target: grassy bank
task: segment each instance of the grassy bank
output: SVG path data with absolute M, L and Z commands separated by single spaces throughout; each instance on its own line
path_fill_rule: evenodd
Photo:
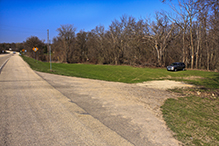
M 181 97 L 177 99 L 170 99 L 166 100 L 165 104 L 161 107 L 163 112 L 163 116 L 169 128 L 175 133 L 175 137 L 182 142 L 187 145 L 209 145 L 214 146 L 219 145 L 219 100 L 218 98 L 214 99 L 208 98 L 203 98 L 196 96 L 189 96 L 187 97 Z
M 56 63 L 52 63 L 52 71 L 51 73 L 50 68 L 49 64 L 50 63 L 37 61 L 31 58 L 24 56 L 22 56 L 25 61 L 29 64 L 31 68 L 38 71 L 69 76 L 73 76 L 78 77 L 96 79 L 110 81 L 129 83 L 135 83 L 153 80 L 162 79 L 182 80 L 193 84 L 200 85 L 204 86 L 208 88 L 219 88 L 219 77 L 218 73 L 202 71 L 192 70 L 173 72 L 169 72 L 165 69 L 151 68 L 137 68 L 129 66 L 124 66 L 102 65 L 80 64 L 70 64 Z M 201 77 L 198 79 L 196 78 L 192 79 L 194 78 L 187 79 L 187 78 L 193 76 L 197 76 Z
M 52 63 L 52 71 L 50 71 L 49 63 L 41 62 L 28 57 L 22 56 L 25 61 L 29 64 L 31 68 L 38 71 L 69 76 L 71 76 L 111 81 L 129 83 L 134 83 L 147 81 L 154 80 L 161 80 L 166 79 L 184 81 L 192 84 L 199 85 L 200 88 L 188 89 L 174 89 L 174 91 L 186 95 L 185 97 L 180 97 L 176 99 L 170 99 L 166 100 L 164 104 L 161 108 L 163 113 L 164 120 L 165 120 L 168 126 L 175 134 L 174 136 L 185 144 L 188 145 L 219 145 L 219 100 L 218 96 L 219 90 L 219 72 L 211 72 L 194 70 L 190 70 L 174 72 L 169 72 L 165 69 L 147 68 L 137 68 L 129 66 L 121 66 L 101 65 L 79 64 L 70 64 Z

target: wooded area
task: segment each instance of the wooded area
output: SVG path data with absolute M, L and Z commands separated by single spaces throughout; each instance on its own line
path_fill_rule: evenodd
M 62 25 L 57 30 L 59 34 L 57 37 L 53 38 L 51 46 L 52 50 L 52 60 L 56 62 L 69 63 L 86 63 L 103 64 L 122 65 L 145 66 L 152 66 L 163 67 L 175 62 L 184 62 L 187 68 L 191 68 L 212 70 L 219 69 L 219 0 L 179 0 L 178 5 L 174 5 L 171 1 L 164 1 L 163 2 L 170 6 L 173 11 L 172 13 L 163 11 L 156 13 L 154 18 L 137 19 L 131 16 L 124 15 L 118 20 L 113 20 L 107 29 L 103 26 L 98 26 L 87 32 L 81 29 L 78 33 L 73 25 Z M 8 48 L 6 47 L 16 48 L 20 50 L 25 47 L 29 56 L 33 57 L 34 53 L 31 49 L 35 46 L 39 48 L 38 55 L 38 59 L 44 61 L 48 61 L 49 57 L 47 52 L 47 45 L 36 37 L 32 36 L 26 40 L 26 42 L 18 44 L 1 44 L 0 51 Z

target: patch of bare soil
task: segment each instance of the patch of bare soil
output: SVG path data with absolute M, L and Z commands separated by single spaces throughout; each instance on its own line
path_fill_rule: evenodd
M 164 90 L 178 88 L 184 88 L 193 87 L 193 85 L 182 83 L 184 82 L 180 82 L 168 80 L 163 80 L 159 81 L 150 81 L 142 83 L 138 83 L 135 85 L 139 86 L 143 86 L 144 87 L 157 89 Z
M 204 78 L 199 76 L 195 76 L 181 77 L 172 77 L 168 75 L 167 77 L 162 77 L 158 79 L 168 79 L 166 80 L 171 79 L 182 79 L 191 80 L 204 79 Z
M 203 77 L 197 76 L 190 76 L 186 77 L 183 77 L 183 79 L 192 80 L 201 79 L 205 79 Z

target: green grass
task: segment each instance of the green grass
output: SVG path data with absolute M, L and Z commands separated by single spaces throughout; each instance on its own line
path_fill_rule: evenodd
M 176 99 L 170 99 L 166 100 L 165 104 L 161 107 L 162 109 L 163 115 L 166 122 L 169 128 L 174 132 L 175 132 L 175 137 L 182 142 L 187 145 L 210 145 L 214 146 L 219 145 L 219 100 L 218 98 L 213 100 L 214 99 L 195 97 L 197 96 L 191 96 L 189 97 L 183 97 Z
M 62 75 L 79 77 L 110 81 L 118 82 L 131 83 L 137 83 L 146 81 L 166 79 L 167 78 L 175 80 L 185 81 L 192 84 L 204 86 L 207 88 L 219 88 L 219 73 L 202 71 L 192 70 L 173 72 L 166 71 L 166 69 L 154 68 L 137 68 L 129 66 L 102 65 L 82 64 L 70 64 L 56 63 L 52 63 L 52 72 L 50 71 L 50 67 L 49 63 L 37 61 L 31 58 L 24 56 L 22 56 L 25 61 L 29 64 L 31 68 L 38 71 L 45 72 Z M 197 79 L 191 80 L 183 79 L 183 77 L 187 77 L 189 76 L 199 76 L 206 79 Z
M 174 80 L 183 81 L 204 87 L 205 88 L 200 89 L 179 89 L 171 90 L 182 94 L 186 91 L 191 91 L 195 94 L 197 90 L 204 94 L 205 91 L 207 93 L 219 91 L 219 72 L 211 72 L 194 70 L 190 70 L 174 72 L 169 72 L 165 69 L 147 68 L 137 68 L 129 66 L 96 65 L 86 64 L 72 64 L 52 63 L 52 71 L 50 71 L 50 67 L 49 63 L 37 61 L 31 58 L 26 57 L 22 56 L 25 61 L 29 64 L 31 68 L 38 71 L 69 76 L 71 76 L 94 79 L 128 83 L 134 83 L 155 80 L 169 79 Z M 198 97 L 193 95 L 186 97 L 182 97 L 175 99 L 167 99 L 161 109 L 163 113 L 164 120 L 165 120 L 169 128 L 175 133 L 175 137 L 182 142 L 187 145 L 219 145 L 219 98 Z M 198 76 L 201 78 L 188 78 L 192 76 Z

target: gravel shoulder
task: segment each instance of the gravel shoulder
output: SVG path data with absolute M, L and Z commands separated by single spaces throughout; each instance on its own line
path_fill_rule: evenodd
M 88 114 L 92 116 L 124 138 L 130 142 L 134 145 L 164 145 L 171 146 L 181 145 L 180 142 L 173 138 L 173 134 L 167 127 L 162 117 L 162 114 L 160 110 L 160 106 L 163 105 L 164 101 L 168 98 L 175 98 L 176 94 L 166 91 L 166 89 L 177 87 L 188 87 L 192 86 L 179 82 L 164 80 L 166 81 L 154 81 L 142 83 L 134 84 L 129 84 L 88 79 L 49 74 L 47 73 L 35 72 L 40 76 L 56 89 L 71 100 L 71 102 L 75 103 L 85 111 L 84 115 Z

